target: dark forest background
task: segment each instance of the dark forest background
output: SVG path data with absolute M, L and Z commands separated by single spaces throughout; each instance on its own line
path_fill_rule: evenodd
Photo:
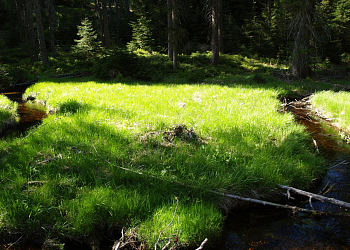
M 316 65 L 350 65 L 350 0 L 190 0 L 183 1 L 167 0 L 0 0 L 0 54 L 1 84 L 18 83 L 40 74 L 50 75 L 77 72 L 88 72 L 103 78 L 112 78 L 119 75 L 149 80 L 157 73 L 162 74 L 166 71 L 170 72 L 181 68 L 181 60 L 199 60 L 214 66 L 224 63 L 219 56 L 225 54 L 232 54 L 253 58 L 270 58 L 273 62 L 288 65 L 290 74 L 298 78 L 308 77 L 316 69 Z M 146 71 L 152 63 L 158 68 L 151 73 Z

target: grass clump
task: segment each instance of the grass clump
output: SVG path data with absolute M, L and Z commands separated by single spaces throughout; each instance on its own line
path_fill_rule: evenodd
M 350 93 L 342 91 L 338 92 L 330 91 L 323 91 L 315 94 L 311 97 L 311 102 L 314 107 L 323 115 L 329 118 L 332 118 L 335 125 L 349 134 L 350 132 L 350 125 L 349 127 L 350 121 Z
M 17 115 L 17 110 L 18 104 L 14 102 L 13 102 L 5 96 L 1 94 L 0 95 L 0 132 L 6 127 L 14 123 L 15 123 Z
M 27 89 L 24 97 L 46 105 L 47 111 L 53 114 L 43 120 L 45 125 L 34 131 L 22 141 L 18 139 L 11 142 L 0 141 L 1 187 L 6 191 L 0 194 L 0 228 L 8 230 L 25 229 L 28 234 L 33 231 L 50 234 L 51 238 L 72 237 L 83 238 L 87 235 L 107 235 L 121 227 L 138 228 L 137 233 L 150 246 L 154 245 L 160 233 L 172 219 L 176 205 L 174 197 L 180 200 L 173 224 L 162 237 L 179 236 L 179 244 L 185 246 L 197 246 L 206 237 L 219 235 L 223 224 L 223 216 L 220 209 L 224 207 L 222 199 L 205 192 L 206 188 L 244 195 L 248 195 L 253 191 L 265 195 L 278 184 L 293 185 L 300 187 L 308 186 L 316 177 L 323 173 L 321 161 L 306 147 L 309 138 L 303 127 L 295 123 L 292 115 L 278 112 L 281 90 L 270 86 L 267 79 L 265 84 L 237 84 L 249 80 L 248 76 L 236 77 L 234 85 L 223 82 L 230 80 L 226 77 L 209 79 L 205 84 L 181 84 L 176 81 L 169 83 L 103 83 L 85 79 L 67 82 L 60 80 L 40 82 Z

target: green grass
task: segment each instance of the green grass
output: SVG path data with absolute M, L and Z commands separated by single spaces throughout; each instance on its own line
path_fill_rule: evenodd
M 72 237 L 82 238 L 87 235 L 107 235 L 111 231 L 122 227 L 137 228 L 137 232 L 148 245 L 153 246 L 157 240 L 160 233 L 172 219 L 176 204 L 174 196 L 179 198 L 179 204 L 173 223 L 163 235 L 163 239 L 179 234 L 179 244 L 197 246 L 206 237 L 218 237 L 222 228 L 224 216 L 221 209 L 226 206 L 225 200 L 208 193 L 206 189 L 218 190 L 247 196 L 253 191 L 265 196 L 279 184 L 305 187 L 323 173 L 322 161 L 313 154 L 307 146 L 308 135 L 303 127 L 295 123 L 292 114 L 277 112 L 280 105 L 278 98 L 290 90 L 275 87 L 279 82 L 266 76 L 266 84 L 255 83 L 251 75 L 230 77 L 225 75 L 215 78 L 209 78 L 202 84 L 180 84 L 180 80 L 164 83 L 140 83 L 130 81 L 126 83 L 103 83 L 86 79 L 68 82 L 54 80 L 41 82 L 27 89 L 24 98 L 35 97 L 36 101 L 46 105 L 47 111 L 55 114 L 44 119 L 44 125 L 31 131 L 26 138 L 0 142 L 0 185 L 3 191 L 0 196 L 0 228 L 5 231 L 23 231 L 28 234 L 35 233 L 57 238 Z M 171 138 L 174 127 L 182 124 L 195 133 L 195 139 L 189 140 L 179 137 Z M 160 246 L 167 242 L 162 240 Z
M 315 94 L 311 97 L 311 102 L 314 107 L 317 108 L 320 113 L 330 118 L 334 119 L 332 123 L 346 132 L 350 134 L 350 93 L 341 91 L 340 92 L 328 91 L 323 91 Z
M 0 95 L 0 131 L 7 126 L 15 122 L 16 121 L 17 111 L 18 104 L 10 100 L 5 96 L 1 94 Z

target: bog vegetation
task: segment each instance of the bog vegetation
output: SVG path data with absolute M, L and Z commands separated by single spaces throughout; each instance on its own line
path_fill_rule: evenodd
M 303 96 L 322 90 L 345 90 L 349 80 L 347 72 L 349 64 L 349 0 L 325 1 L 304 0 L 252 1 L 237 0 L 189 1 L 90 1 L 84 0 L 8 1 L 0 0 L 2 4 L 0 34 L 0 90 L 10 89 L 35 78 L 37 83 L 28 87 L 23 96 L 25 100 L 44 106 L 48 115 L 41 124 L 17 138 L 2 138 L 0 143 L 0 234 L 2 239 L 10 239 L 20 232 L 26 238 L 41 241 L 52 238 L 63 243 L 68 240 L 87 243 L 96 248 L 101 239 L 115 239 L 125 227 L 129 236 L 151 249 L 156 243 L 160 250 L 169 240 L 183 247 L 197 246 L 208 236 L 213 243 L 220 236 L 226 212 L 237 204 L 209 192 L 213 190 L 251 197 L 258 195 L 269 197 L 278 184 L 308 187 L 324 173 L 323 160 L 315 153 L 308 134 L 302 126 L 297 124 L 291 114 L 282 112 L 283 97 Z M 340 102 L 348 99 L 342 91 L 317 93 L 312 98 L 312 104 L 334 119 L 346 130 L 348 107 Z M 4 124 L 16 118 L 17 104 L 0 95 L 0 121 Z M 79 75 L 83 78 L 68 78 Z

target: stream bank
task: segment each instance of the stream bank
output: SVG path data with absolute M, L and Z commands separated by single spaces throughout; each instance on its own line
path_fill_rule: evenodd
M 228 216 L 226 221 L 222 243 L 220 249 L 230 250 L 251 249 L 350 249 L 350 215 L 345 215 L 348 211 L 338 206 L 314 200 L 309 204 L 309 200 L 304 198 L 298 201 L 298 206 L 308 209 L 325 212 L 332 214 L 344 214 L 339 216 L 333 215 L 311 216 L 301 212 L 295 213 L 285 210 L 265 206 L 255 205 L 244 211 L 231 211 Z M 285 110 L 294 114 L 296 121 L 305 126 L 313 140 L 309 144 L 327 160 L 327 174 L 317 185 L 312 191 L 315 193 L 326 192 L 327 197 L 331 197 L 350 203 L 350 146 L 344 142 L 339 135 L 338 131 L 331 127 L 326 122 L 314 118 L 307 102 L 299 101 L 294 101 L 285 106 Z M 286 199 L 286 203 L 290 203 L 295 204 L 295 202 Z
M 46 117 L 46 113 L 43 108 L 37 105 L 33 105 L 23 100 L 22 97 L 24 91 L 20 89 L 19 90 L 9 91 L 3 92 L 2 94 L 8 97 L 10 100 L 18 103 L 18 111 L 17 109 L 19 119 L 17 123 L 15 123 L 8 127 L 0 134 L 0 138 L 7 138 L 16 137 L 20 135 L 24 135 L 26 131 L 32 127 L 41 123 L 42 119 Z
M 311 218 L 301 213 L 291 214 L 284 210 L 275 209 L 268 207 L 253 206 L 247 211 L 231 211 L 228 217 L 223 240 L 224 246 L 219 249 L 245 249 L 249 248 L 254 249 L 290 249 L 294 247 L 301 248 L 318 248 L 325 243 L 317 241 L 324 239 L 324 236 L 334 231 L 339 224 L 331 224 L 327 230 L 327 226 L 317 229 L 318 223 L 324 217 L 315 217 Z M 336 137 L 335 133 L 333 137 L 331 132 L 324 132 L 324 128 L 320 125 L 320 130 L 309 130 L 312 137 L 317 143 L 319 152 L 327 157 L 326 151 L 323 151 L 323 147 L 331 146 L 334 151 L 330 151 L 329 155 L 332 156 L 338 151 L 338 145 L 326 140 L 323 142 L 323 137 L 319 137 L 315 136 L 326 134 L 326 138 L 331 138 Z M 346 244 L 348 237 L 347 235 L 340 235 L 340 239 L 338 243 L 333 242 L 334 234 L 331 234 L 330 240 L 326 242 L 331 249 L 336 248 L 343 248 Z M 329 169 L 338 169 L 339 166 L 343 167 L 348 160 L 342 158 L 342 161 L 332 165 Z M 304 115 L 300 113 L 300 117 L 303 122 L 311 119 L 308 114 Z M 339 231 L 344 232 L 350 231 L 346 228 L 342 227 Z M 299 241 L 301 245 L 295 246 L 295 241 Z M 313 234 L 313 237 L 307 238 L 310 233 Z M 337 189 L 333 186 L 332 192 Z M 339 218 L 333 218 L 336 222 Z M 244 220 L 240 225 L 240 219 Z M 322 204 L 319 210 L 323 209 Z M 315 203 L 312 203 L 315 208 L 316 209 Z M 311 124 L 317 124 L 316 121 Z M 326 185 L 320 185 L 322 188 Z M 110 249 L 110 247 L 106 247 L 105 249 Z M 66 248 L 69 249 L 77 249 L 75 248 Z M 340 197 L 339 199 L 345 200 Z M 346 149 L 343 151 L 346 153 Z

